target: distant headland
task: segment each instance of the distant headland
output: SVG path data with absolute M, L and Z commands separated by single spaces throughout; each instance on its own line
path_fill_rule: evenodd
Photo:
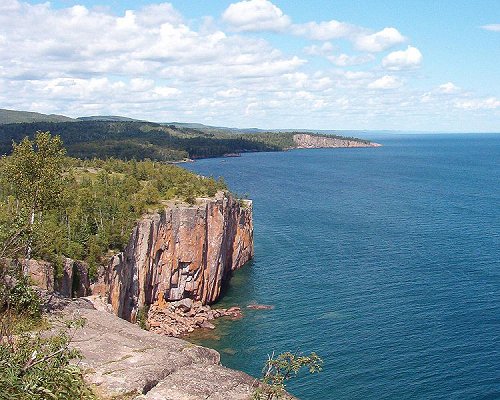
M 376 147 L 381 145 L 364 139 L 348 136 L 348 132 L 343 131 L 341 136 L 334 133 L 316 133 L 311 131 L 243 129 L 207 126 L 208 125 L 170 122 L 160 123 L 136 120 L 131 118 L 116 116 L 102 116 L 82 117 L 76 119 L 54 114 L 49 115 L 30 112 L 0 109 L 0 154 L 9 154 L 12 150 L 12 141 L 18 142 L 26 136 L 33 137 L 36 131 L 48 131 L 61 137 L 70 156 L 87 159 L 96 158 L 110 158 L 143 160 L 148 159 L 156 161 L 175 162 L 204 158 L 234 156 L 247 152 L 280 151 L 301 148 L 321 148 Z

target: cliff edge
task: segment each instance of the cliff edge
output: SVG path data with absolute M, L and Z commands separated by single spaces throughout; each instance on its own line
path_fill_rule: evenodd
M 223 400 L 249 400 L 258 384 L 256 379 L 242 372 L 223 367 L 220 363 L 220 356 L 217 351 L 192 344 L 180 339 L 158 335 L 144 330 L 104 310 L 106 306 L 94 297 L 70 299 L 55 295 L 48 295 L 49 300 L 46 306 L 54 317 L 54 324 L 60 323 L 60 317 L 64 318 L 77 316 L 85 319 L 86 323 L 83 328 L 77 329 L 72 336 L 71 346 L 81 352 L 83 359 L 78 362 L 84 373 L 85 379 L 102 399 L 153 400 L 200 400 L 204 399 Z
M 94 286 L 93 292 L 103 295 L 111 305 L 116 315 L 130 321 L 135 321 L 139 308 L 153 304 L 162 304 L 188 298 L 207 304 L 215 302 L 219 297 L 222 289 L 230 277 L 232 271 L 241 267 L 253 257 L 253 237 L 252 204 L 249 200 L 237 200 L 230 193 L 220 192 L 213 198 L 198 199 L 197 205 L 169 205 L 160 212 L 146 216 L 136 224 L 128 244 L 123 252 L 113 256 L 105 270 L 99 283 Z

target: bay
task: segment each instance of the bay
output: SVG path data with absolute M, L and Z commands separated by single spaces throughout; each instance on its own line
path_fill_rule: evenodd
M 273 310 L 245 310 L 245 317 L 237 321 L 220 321 L 215 332 L 190 339 L 221 351 L 223 365 L 258 376 L 268 354 L 286 351 L 316 352 L 325 360 L 324 371 L 316 376 L 302 376 L 290 384 L 289 389 L 302 400 L 325 399 L 500 399 L 500 134 L 388 135 L 372 138 L 383 144 L 381 148 L 296 150 L 278 153 L 254 153 L 232 158 L 199 160 L 183 166 L 202 175 L 223 176 L 233 192 L 247 195 L 254 201 L 255 259 L 235 274 L 220 305 L 272 304 Z

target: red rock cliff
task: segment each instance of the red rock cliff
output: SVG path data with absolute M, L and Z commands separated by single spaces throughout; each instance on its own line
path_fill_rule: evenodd
M 239 268 L 253 257 L 253 238 L 252 205 L 251 201 L 240 202 L 228 194 L 220 192 L 214 199 L 201 199 L 195 206 L 179 205 L 167 207 L 160 213 L 146 216 L 137 223 L 125 251 L 115 256 L 111 259 L 104 277 L 104 286 L 109 302 L 118 316 L 134 322 L 138 308 L 156 302 L 180 300 L 184 297 L 202 301 L 205 305 L 218 299 L 223 285 L 229 278 L 232 270 Z
M 362 140 L 345 139 L 336 137 L 320 136 L 313 135 L 309 134 L 296 134 L 292 137 L 297 148 L 333 148 L 356 147 L 377 147 L 381 146 L 380 144 Z

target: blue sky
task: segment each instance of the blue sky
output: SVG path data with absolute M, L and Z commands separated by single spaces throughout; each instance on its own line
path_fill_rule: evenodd
M 147 1 L 76 1 L 62 0 L 45 3 L 37 1 L 2 0 L 0 7 L 0 107 L 77 116 L 103 114 L 123 115 L 157 121 L 178 121 L 242 127 L 337 129 L 385 129 L 431 131 L 500 131 L 500 2 L 491 0 L 466 1 L 462 0 L 306 1 L 257 0 L 227 1 L 187 0 L 158 3 Z

